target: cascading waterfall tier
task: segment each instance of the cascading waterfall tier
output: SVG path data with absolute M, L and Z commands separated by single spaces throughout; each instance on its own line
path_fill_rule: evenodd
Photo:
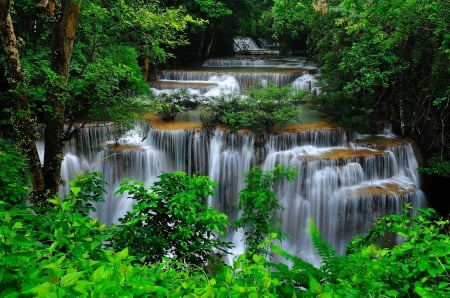
M 351 140 L 343 128 L 322 122 L 288 127 L 264 138 L 265 155 L 261 167 L 268 171 L 280 163 L 297 170 L 297 179 L 293 182 L 282 181 L 275 186 L 276 193 L 284 208 L 281 214 L 284 232 L 289 236 L 281 245 L 289 252 L 317 265 L 321 262 L 314 250 L 309 233 L 309 222 L 314 221 L 325 240 L 330 241 L 339 253 L 344 253 L 346 244 L 358 233 L 364 233 L 378 217 L 386 214 L 401 213 L 405 202 L 417 207 L 425 207 L 425 199 L 420 189 L 415 156 L 410 141 L 389 137 L 379 137 L 375 139 Z M 244 186 L 244 175 L 254 166 L 258 165 L 255 159 L 255 136 L 248 132 L 233 132 L 222 129 L 207 131 L 198 128 L 182 128 L 185 122 L 162 129 L 141 121 L 135 129 L 114 140 L 106 141 L 106 129 L 91 127 L 87 130 L 79 146 L 70 145 L 62 167 L 67 179 L 75 173 L 67 173 L 88 166 L 93 170 L 101 171 L 108 184 L 106 202 L 96 205 L 97 211 L 93 216 L 108 224 L 117 223 L 118 219 L 131 209 L 133 202 L 123 197 L 114 196 L 114 192 L 123 178 L 140 179 L 150 186 L 161 173 L 178 170 L 197 175 L 206 175 L 219 184 L 215 197 L 210 199 L 210 204 L 228 215 L 232 221 L 238 217 L 237 205 L 239 192 Z M 230 233 L 229 238 L 236 245 L 235 253 L 243 251 L 245 246 L 239 233 Z M 98 146 L 99 139 L 104 141 L 102 146 Z M 76 160 L 80 163 L 78 167 L 74 167 Z M 75 152 L 76 148 L 84 148 Z
M 289 69 L 287 70 L 280 70 L 268 72 L 263 70 L 257 71 L 234 70 L 233 72 L 226 72 L 222 71 L 219 75 L 216 71 L 210 71 L 202 70 L 204 71 L 167 70 L 161 71 L 159 79 L 162 81 L 192 81 L 190 82 L 207 81 L 213 82 L 224 76 L 231 75 L 236 78 L 240 89 L 247 89 L 251 87 L 256 87 L 270 83 L 279 87 L 289 84 L 306 72 L 306 70 L 296 69 Z
M 280 87 L 290 85 L 295 92 L 302 90 L 313 91 L 319 94 L 320 90 L 317 86 L 318 69 L 314 66 L 306 64 L 306 58 L 298 57 L 257 57 L 246 56 L 244 57 L 239 57 L 215 58 L 207 59 L 200 67 L 188 69 L 168 69 L 162 70 L 158 73 L 157 80 L 150 84 L 155 93 L 166 92 L 171 90 L 184 89 L 188 90 L 193 93 L 208 96 L 216 96 L 226 93 L 241 93 L 249 88 L 264 86 L 271 84 Z

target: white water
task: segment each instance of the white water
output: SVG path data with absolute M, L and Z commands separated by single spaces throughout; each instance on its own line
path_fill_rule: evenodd
M 416 163 L 411 144 L 406 143 L 380 152 L 363 145 L 356 146 L 347 140 L 345 131 L 338 129 L 285 133 L 267 137 L 265 146 L 267 155 L 262 165 L 262 169 L 269 170 L 278 164 L 283 164 L 299 171 L 295 182 L 283 181 L 276 186 L 276 193 L 285 209 L 281 214 L 284 232 L 289 235 L 282 245 L 287 251 L 317 265 L 321 262 L 315 252 L 309 234 L 309 224 L 312 220 L 318 227 L 323 237 L 341 253 L 345 253 L 345 246 L 356 234 L 365 232 L 380 215 L 402 212 L 404 202 L 408 202 L 417 207 L 425 206 L 425 200 L 420 189 Z M 190 174 L 207 175 L 211 180 L 219 183 L 215 197 L 210 199 L 210 205 L 226 213 L 232 221 L 238 217 L 237 200 L 239 191 L 243 188 L 245 175 L 254 164 L 253 134 L 239 134 L 216 130 L 209 136 L 207 132 L 183 129 L 166 131 L 153 130 L 141 122 L 134 132 L 124 135 L 119 144 L 130 146 L 117 149 L 109 141 L 98 147 L 96 143 L 83 145 L 86 153 L 67 153 L 62 172 L 64 177 L 72 177 L 75 172 L 88 165 L 91 171 L 100 170 L 108 184 L 106 202 L 97 205 L 97 212 L 91 215 L 108 224 L 115 223 L 132 207 L 133 201 L 113 194 L 122 179 L 129 177 L 144 181 L 149 187 L 161 173 L 181 170 Z M 350 149 L 371 150 L 379 153 L 372 155 L 364 154 L 338 158 L 323 158 L 329 151 Z M 241 234 L 231 233 L 228 239 L 234 241 L 234 253 L 243 252 L 244 246 Z M 98 134 L 98 128 L 90 127 L 88 133 Z M 373 193 L 365 190 L 369 187 L 381 191 Z M 141 141 L 146 130 L 146 139 Z M 96 138 L 84 138 L 91 141 Z
M 261 166 L 268 171 L 278 164 L 285 164 L 297 170 L 298 176 L 294 182 L 281 181 L 276 187 L 276 193 L 285 209 L 281 214 L 284 232 L 289 235 L 282 245 L 287 251 L 317 265 L 321 262 L 316 254 L 309 235 L 309 222 L 314 221 L 325 239 L 331 242 L 340 253 L 344 253 L 346 243 L 357 234 L 365 232 L 378 217 L 385 214 L 402 212 L 403 202 L 409 202 L 415 207 L 425 206 L 425 199 L 420 189 L 420 183 L 417 173 L 417 163 L 410 143 L 378 149 L 370 141 L 354 143 L 342 128 L 279 133 L 266 136 L 264 147 L 266 155 Z M 141 180 L 150 186 L 160 174 L 177 170 L 184 171 L 189 174 L 206 175 L 219 184 L 214 198 L 210 198 L 209 204 L 227 214 L 232 221 L 238 217 L 237 205 L 238 193 L 244 186 L 244 175 L 255 165 L 254 146 L 254 135 L 246 133 L 234 133 L 218 130 L 211 132 L 184 129 L 174 130 L 154 130 L 145 123 L 138 123 L 135 129 L 115 139 L 113 126 L 90 126 L 85 128 L 80 136 L 66 147 L 66 154 L 62 167 L 62 178 L 68 180 L 72 179 L 76 173 L 84 169 L 101 171 L 108 184 L 106 202 L 97 205 L 97 212 L 91 215 L 109 224 L 118 222 L 119 218 L 132 208 L 133 201 L 113 194 L 120 182 L 127 177 Z M 199 79 L 199 72 L 188 79 L 213 82 L 215 86 L 202 93 L 210 96 L 226 92 L 235 92 L 244 90 L 242 77 L 229 71 L 224 75 L 218 70 Z M 292 76 L 282 82 L 303 90 L 311 90 L 315 83 L 315 77 L 300 70 L 296 77 Z M 346 157 L 329 158 L 329 153 L 335 150 L 372 150 L 374 154 L 353 154 Z M 228 237 L 235 245 L 234 253 L 241 253 L 245 248 L 241 233 L 230 233 Z M 384 131 L 384 138 L 394 137 L 390 131 Z M 260 81 L 264 73 L 253 74 Z M 154 92 L 170 92 L 170 89 L 160 90 Z M 191 92 L 201 93 L 194 87 Z M 113 143 L 118 143 L 123 147 L 116 147 Z M 278 72 L 274 77 L 284 76 Z

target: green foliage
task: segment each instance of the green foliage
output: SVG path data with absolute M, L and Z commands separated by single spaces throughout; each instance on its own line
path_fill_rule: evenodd
M 25 161 L 22 157 L 18 155 L 18 151 L 10 141 L 0 138 L 0 197 L 2 200 L 11 204 L 25 203 L 24 202 L 28 193 L 28 187 L 29 183 L 28 174 Z
M 135 48 L 140 58 L 149 58 L 149 62 L 154 65 L 164 64 L 169 58 L 173 57 L 170 50 L 178 46 L 185 45 L 188 41 L 185 36 L 185 32 L 189 26 L 203 23 L 199 20 L 196 20 L 181 7 L 173 7 L 167 8 L 157 2 L 145 1 L 91 1 L 82 5 L 84 5 L 83 15 L 81 21 L 85 20 L 80 29 L 83 33 L 83 43 L 81 44 L 85 49 L 85 55 L 88 60 L 92 56 L 91 52 L 106 46 L 106 49 L 113 48 L 116 44 L 131 45 Z
M 418 172 L 433 176 L 437 176 L 450 177 L 450 160 L 446 159 L 442 159 L 441 157 L 437 156 L 432 156 L 427 162 L 426 166 L 420 167 L 418 168 Z
M 281 164 L 270 171 L 264 171 L 257 167 L 250 170 L 245 179 L 245 186 L 239 194 L 239 199 L 238 208 L 242 213 L 237 221 L 232 224 L 235 229 L 243 228 L 247 253 L 251 256 L 255 254 L 267 255 L 269 247 L 269 243 L 265 243 L 264 240 L 269 237 L 273 237 L 282 241 L 284 234 L 280 229 L 281 219 L 278 212 L 284 208 L 278 201 L 274 191 L 274 183 L 284 178 L 290 181 L 294 180 L 295 174 L 292 169 L 285 169 Z
M 232 12 L 226 5 L 226 4 L 221 1 L 207 0 L 194 0 L 197 4 L 199 6 L 200 10 L 204 15 L 207 19 L 214 19 L 226 16 L 232 14 Z
M 292 38 L 294 39 L 298 37 L 306 30 L 305 25 L 305 15 L 306 15 L 304 11 L 308 6 L 302 2 L 309 2 L 307 1 L 290 1 L 274 0 L 272 11 L 274 18 L 272 26 L 274 32 L 274 36 L 279 40 L 282 40 L 288 38 Z
M 375 131 L 373 123 L 380 119 L 391 121 L 397 134 L 414 137 L 426 156 L 443 153 L 448 146 L 449 140 L 446 133 L 449 120 L 448 116 L 449 49 L 448 22 L 450 7 L 448 1 L 359 1 L 355 0 L 335 1 L 305 1 L 295 1 L 300 8 L 290 15 L 287 11 L 280 11 L 281 15 L 287 17 L 290 22 L 300 18 L 309 32 L 309 45 L 310 53 L 319 64 L 321 70 L 322 96 L 319 103 L 322 111 L 336 121 L 349 128 Z M 280 5 L 287 1 L 278 1 Z
M 273 23 L 273 15 L 272 10 L 273 0 L 244 0 L 240 7 L 235 7 L 234 11 L 234 15 L 238 17 L 239 25 L 237 35 L 244 36 L 251 36 L 268 39 L 272 39 L 272 26 L 269 25 Z
M 70 186 L 70 193 L 65 196 L 71 200 L 78 209 L 78 212 L 88 215 L 87 214 L 91 211 L 97 210 L 94 208 L 92 203 L 99 202 L 104 202 L 103 195 L 107 192 L 104 188 L 106 181 L 104 181 L 101 172 L 93 172 L 91 173 L 76 174 L 74 180 L 69 182 Z
M 278 246 L 272 245 L 271 250 L 272 248 L 273 253 L 278 255 L 293 264 L 289 266 L 284 263 L 277 263 L 269 262 L 268 265 L 274 268 L 273 276 L 279 280 L 281 285 L 280 290 L 281 296 L 286 297 L 315 297 L 316 295 L 314 289 L 318 283 L 318 282 L 323 281 L 326 276 L 322 269 L 314 267 L 314 266 L 298 257 L 289 254 Z M 314 287 L 310 285 L 314 282 Z M 313 288 L 310 291 L 309 288 Z
M 434 210 L 430 209 L 419 209 L 414 216 L 410 216 L 410 210 L 405 207 L 405 213 L 401 215 L 390 215 L 380 218 L 373 228 L 365 235 L 354 239 L 349 245 L 348 254 L 341 257 L 341 261 L 334 268 L 335 276 L 326 281 L 324 287 L 327 292 L 333 293 L 334 297 L 364 297 L 373 296 L 378 297 L 382 296 L 391 297 L 447 297 L 450 292 L 450 278 L 449 269 L 450 253 L 449 249 L 450 239 L 448 232 L 449 221 L 438 218 Z M 402 237 L 402 242 L 396 245 L 380 246 L 388 240 L 397 237 Z
M 228 126 L 234 131 L 241 129 L 248 129 L 256 133 L 273 132 L 275 129 L 292 122 L 296 119 L 298 112 L 297 104 L 299 100 L 297 95 L 293 95 L 290 91 L 290 86 L 285 86 L 280 88 L 273 85 L 270 85 L 264 88 L 256 88 L 248 90 L 246 95 L 242 97 L 237 95 L 229 95 L 228 97 L 216 98 L 212 102 L 203 107 L 201 119 L 205 127 L 217 125 L 224 125 Z
M 103 50 L 101 58 L 99 58 L 85 66 L 81 75 L 73 78 L 70 82 L 69 87 L 72 91 L 73 99 L 68 107 L 73 117 L 87 121 L 113 120 L 119 125 L 125 123 L 130 122 L 130 119 L 136 119 L 138 113 L 145 109 L 146 105 L 142 99 L 131 94 L 144 94 L 149 91 L 148 86 L 143 82 L 141 71 L 136 62 L 138 57 L 136 52 L 133 48 L 127 47 L 115 46 L 114 49 Z M 75 62 L 73 64 L 74 68 L 83 67 Z
M 315 109 L 323 113 L 328 120 L 335 123 L 340 123 L 342 126 L 350 128 L 361 133 L 373 133 L 374 125 L 372 121 L 375 113 L 376 106 L 370 99 L 362 103 L 358 98 L 349 95 L 342 92 L 335 92 L 329 91 L 325 94 L 322 94 L 314 97 Z
M 198 105 L 198 101 L 195 95 L 189 95 L 186 89 L 182 89 L 172 92 L 168 93 L 164 93 L 158 94 L 154 100 L 151 105 L 151 109 L 156 112 L 156 114 L 160 116 L 161 120 L 166 121 L 170 121 L 175 119 L 178 114 L 186 109 L 190 109 L 194 108 Z
M 152 232 L 150 228 L 133 240 L 137 242 L 115 252 L 102 245 L 111 239 L 111 230 L 86 216 L 89 201 L 99 201 L 103 192 L 101 175 L 93 173 L 78 177 L 70 183 L 71 191 L 64 200 L 51 199 L 51 205 L 42 210 L 18 202 L 0 201 L 0 297 L 234 297 L 448 297 L 450 293 L 450 238 L 448 234 L 449 221 L 438 217 L 433 209 L 406 210 L 400 215 L 388 215 L 379 219 L 367 234 L 355 237 L 349 245 L 347 255 L 337 255 L 332 247 L 321 239 L 317 229 L 311 225 L 311 236 L 323 263 L 319 269 L 279 248 L 272 245 L 272 252 L 288 260 L 292 265 L 268 262 L 264 255 L 250 252 L 236 257 L 232 265 L 223 264 L 219 257 L 209 259 L 206 267 L 194 266 L 182 260 L 164 257 L 150 264 L 141 256 L 131 254 L 132 246 L 138 243 L 145 244 L 145 238 Z M 158 221 L 148 221 L 157 215 L 161 200 L 171 203 L 173 220 L 179 219 L 178 225 L 193 223 L 196 228 L 223 230 L 227 220 L 222 214 L 208 213 L 205 199 L 212 194 L 213 184 L 204 177 L 190 177 L 183 173 L 163 174 L 152 189 L 146 189 L 140 184 L 123 184 L 121 189 L 133 195 L 141 207 L 133 210 L 153 210 L 151 214 L 142 213 L 130 222 L 130 231 L 143 232 L 144 222 L 156 230 Z M 281 167 L 267 173 L 255 168 L 246 189 L 242 191 L 249 198 L 273 198 L 272 183 L 283 177 L 292 177 L 292 172 Z M 273 231 L 261 227 L 271 227 L 274 223 L 261 220 L 258 232 L 267 236 L 261 241 L 257 240 L 261 252 L 266 252 L 272 238 L 281 234 L 267 235 Z M 200 247 L 198 243 L 187 244 L 186 235 L 194 232 L 190 226 L 183 227 L 170 241 L 178 240 L 193 250 Z M 264 213 L 259 218 L 274 216 L 264 205 L 268 200 L 252 200 Z M 205 256 L 210 253 L 211 243 L 205 247 Z M 276 202 L 271 211 L 279 211 Z M 146 254 L 151 256 L 152 251 L 147 249 Z M 398 237 L 403 241 L 396 244 Z
M 1 233 L 0 250 L 0 297 L 18 297 L 27 296 L 31 294 L 36 297 L 76 296 L 80 294 L 79 289 L 89 283 L 84 279 L 90 270 L 94 270 L 99 260 L 105 257 L 105 252 L 102 248 L 102 242 L 108 238 L 104 226 L 80 213 L 81 209 L 77 201 L 82 200 L 76 193 L 87 193 L 83 188 L 74 191 L 68 200 L 50 199 L 52 206 L 42 210 L 21 204 L 10 205 L 3 201 L 0 202 L 0 229 Z M 89 286 L 93 289 L 93 283 Z
M 12 205 L 0 200 L 0 297 L 182 297 L 191 296 L 214 297 L 274 297 L 279 284 L 265 265 L 264 257 L 254 256 L 252 262 L 244 258 L 237 259 L 232 267 L 222 264 L 215 276 L 208 276 L 202 268 L 166 258 L 153 264 L 141 265 L 142 261 L 131 255 L 128 248 L 115 252 L 105 248 L 102 244 L 109 239 L 109 233 L 107 228 L 84 214 L 86 210 L 78 203 L 90 199 L 98 200 L 98 195 L 102 192 L 98 185 L 101 177 L 95 173 L 79 177 L 72 184 L 71 193 L 63 200 L 51 200 L 52 205 L 43 212 L 36 213 L 30 206 L 19 204 Z M 203 196 L 210 195 L 211 182 L 204 179 L 186 179 L 185 174 L 177 173 L 173 177 L 189 180 L 191 189 L 187 194 L 195 192 Z M 160 185 L 160 193 L 165 195 L 172 190 Z M 171 182 L 171 174 L 161 180 Z M 209 223 L 218 224 L 215 218 L 210 218 Z M 180 205 L 180 212 L 189 205 Z M 166 186 L 175 187 L 180 185 L 169 184 Z M 197 215 L 190 213 L 191 219 Z
M 194 264 L 204 264 L 214 254 L 223 254 L 230 245 L 222 241 L 218 237 L 224 235 L 228 222 L 226 215 L 210 207 L 207 202 L 207 198 L 213 195 L 215 184 L 206 177 L 200 176 L 189 176 L 182 172 L 176 172 L 169 174 L 163 174 L 159 176 L 159 180 L 148 189 L 140 182 L 128 183 L 123 183 L 117 193 L 128 193 L 135 201 L 133 209 L 120 219 L 121 224 L 114 229 L 114 239 L 112 243 L 113 247 L 121 249 L 128 247 L 133 255 L 140 257 L 145 257 L 145 262 L 155 262 L 160 261 L 166 256 L 173 256 L 178 260 Z

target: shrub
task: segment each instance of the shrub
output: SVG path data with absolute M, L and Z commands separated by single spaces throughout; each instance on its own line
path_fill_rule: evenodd
M 228 222 L 226 215 L 210 207 L 207 202 L 208 196 L 213 196 L 215 184 L 206 177 L 202 176 L 189 176 L 182 172 L 174 172 L 160 175 L 158 181 L 152 185 L 149 189 L 144 186 L 142 182 L 123 183 L 117 193 L 128 193 L 130 198 L 136 200 L 132 210 L 119 220 L 121 224 L 114 228 L 112 246 L 117 249 L 123 249 L 128 247 L 133 255 L 146 258 L 146 262 L 155 262 L 160 261 L 166 256 L 172 256 L 181 261 L 196 264 L 205 264 L 212 255 L 226 252 L 229 244 L 218 239 L 219 235 L 224 235 Z
M 228 126 L 234 131 L 241 129 L 247 129 L 256 133 L 273 132 L 274 130 L 292 122 L 297 119 L 298 110 L 299 96 L 291 93 L 290 85 L 281 88 L 271 85 L 264 88 L 258 88 L 250 89 L 244 96 L 230 95 L 213 99 L 210 103 L 203 107 L 201 119 L 205 126 L 209 127 L 213 125 L 224 125 Z
M 162 93 L 157 95 L 154 100 L 152 104 L 152 108 L 160 118 L 164 121 L 170 121 L 175 119 L 178 114 L 186 109 L 192 109 L 196 108 L 199 103 L 197 96 L 188 94 L 187 89 L 181 89 L 176 91 L 168 93 Z
M 264 171 L 257 167 L 252 169 L 246 176 L 245 182 L 246 184 L 239 194 L 239 200 L 238 207 L 242 214 L 238 220 L 232 224 L 235 229 L 243 228 L 244 232 L 245 241 L 247 245 L 246 251 L 250 256 L 254 254 L 267 255 L 270 244 L 264 241 L 272 235 L 281 241 L 284 233 L 280 230 L 281 220 L 278 212 L 284 208 L 278 201 L 273 188 L 274 183 L 284 178 L 292 181 L 295 176 L 293 169 L 286 169 L 280 165 L 270 171 Z
M 401 215 L 388 215 L 379 219 L 373 228 L 365 235 L 355 237 L 349 245 L 348 254 L 344 256 L 335 257 L 327 268 L 327 272 L 333 272 L 324 283 L 324 292 L 333 293 L 334 297 L 448 297 L 450 293 L 450 238 L 448 234 L 449 221 L 438 218 L 434 209 L 418 209 L 416 215 L 410 216 L 411 209 L 405 207 L 405 213 Z M 393 246 L 385 247 L 380 246 L 384 237 L 389 235 L 402 238 L 402 243 Z
M 0 199 L 14 204 L 24 202 L 28 193 L 29 177 L 25 160 L 16 152 L 19 152 L 15 146 L 8 141 L 0 138 Z

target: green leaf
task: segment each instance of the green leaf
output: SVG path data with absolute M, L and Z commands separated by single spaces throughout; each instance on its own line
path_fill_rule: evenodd
M 30 289 L 23 292 L 25 294 L 37 294 L 38 297 L 54 297 L 56 296 L 54 292 L 55 292 L 55 285 L 49 282 L 45 282 L 45 283 L 40 284 Z
M 79 279 L 82 276 L 83 272 L 72 272 L 65 275 L 61 278 L 60 285 L 62 287 L 69 287 L 75 284 Z
M 309 290 L 311 291 L 315 294 L 319 294 L 323 292 L 323 287 L 315 278 L 311 277 L 310 276 L 309 283 Z
M 128 252 L 128 248 L 126 248 L 124 249 L 118 253 L 117 254 L 116 256 L 119 261 L 123 260 L 127 258 L 129 254 Z
M 22 222 L 15 222 L 12 228 L 12 230 L 14 230 L 21 229 L 23 226 Z
M 107 278 L 109 274 L 105 270 L 104 266 L 101 266 L 95 270 L 91 276 L 92 283 L 93 282 L 98 282 L 102 280 L 103 279 Z
M 73 186 L 71 188 L 72 193 L 76 196 L 78 195 L 81 190 L 81 187 Z

